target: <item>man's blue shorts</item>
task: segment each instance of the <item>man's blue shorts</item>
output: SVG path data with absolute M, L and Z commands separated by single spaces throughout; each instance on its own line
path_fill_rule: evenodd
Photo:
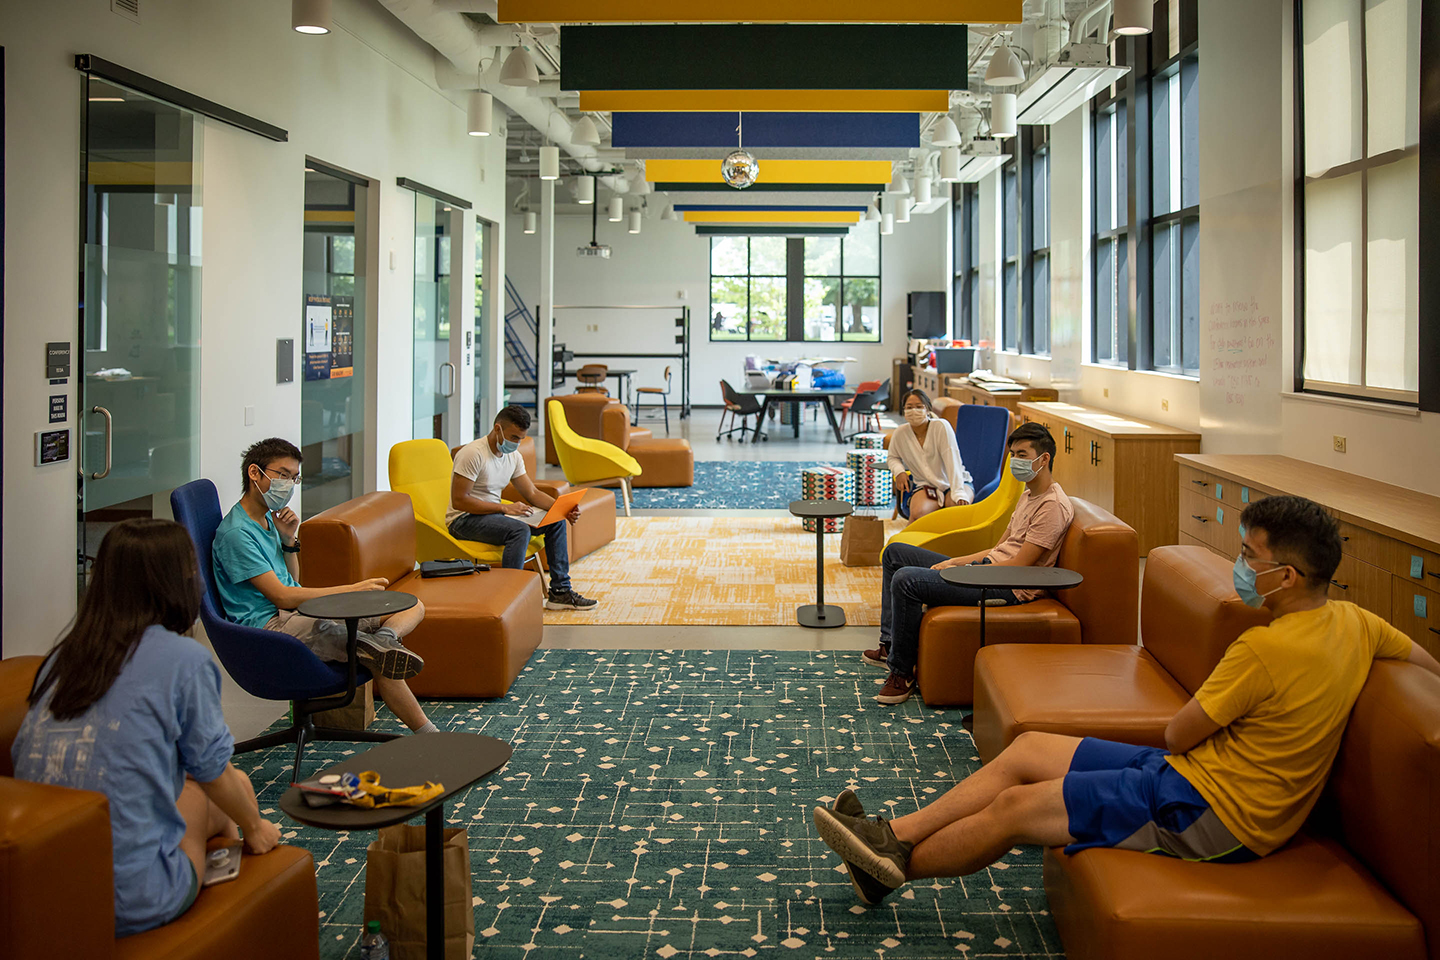
M 1062 785 L 1070 832 L 1076 842 L 1066 847 L 1067 855 L 1092 847 L 1109 847 L 1164 854 L 1188 860 L 1235 863 L 1258 859 L 1257 855 L 1234 837 L 1195 788 L 1167 762 L 1168 751 L 1156 748 L 1135 746 L 1085 737 L 1076 751 Z

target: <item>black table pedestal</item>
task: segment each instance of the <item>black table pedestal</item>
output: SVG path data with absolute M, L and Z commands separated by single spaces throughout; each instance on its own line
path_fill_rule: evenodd
M 802 626 L 812 628 L 837 628 L 846 625 L 845 612 L 838 605 L 826 605 L 824 597 L 824 520 L 849 516 L 853 511 L 853 505 L 843 501 L 795 501 L 790 504 L 791 513 L 802 518 L 815 520 L 817 541 L 817 603 L 797 607 L 797 622 Z

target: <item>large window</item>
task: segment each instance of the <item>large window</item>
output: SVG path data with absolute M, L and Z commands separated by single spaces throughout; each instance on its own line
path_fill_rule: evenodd
M 1020 284 L 1021 263 L 1020 250 L 1020 208 L 1018 158 L 1012 157 L 1002 170 L 1001 227 L 1002 250 L 1001 287 L 1002 321 L 1000 343 L 1004 351 L 1019 351 Z
M 1196 0 L 1156 0 L 1153 34 L 1115 42 L 1113 62 L 1132 67 L 1125 81 L 1097 99 L 1093 107 L 1093 318 L 1091 358 L 1094 362 L 1192 376 L 1199 370 L 1199 264 L 1200 218 L 1198 179 L 1198 9 Z
M 1297 347 L 1298 389 L 1412 404 L 1418 402 L 1420 368 L 1418 252 L 1421 0 L 1303 0 L 1297 34 L 1297 88 L 1301 101 L 1297 127 L 1297 227 L 1304 239 Z
M 979 294 L 979 218 L 978 185 L 973 183 L 953 185 L 952 211 L 954 240 L 954 279 L 952 301 L 955 334 L 957 338 L 974 341 L 978 338 Z
M 711 237 L 710 340 L 835 342 L 840 341 L 878 342 L 881 338 L 880 303 L 880 238 L 875 223 L 861 222 L 847 235 L 788 238 L 779 236 Z
M 1128 167 L 1125 105 L 1123 99 L 1113 99 L 1108 103 L 1096 105 L 1093 121 L 1093 300 L 1094 320 L 1091 359 L 1098 363 L 1127 365 L 1129 353 L 1129 320 L 1127 226 Z
M 1026 292 L 1022 325 L 1021 348 L 1024 353 L 1049 356 L 1050 347 L 1050 208 L 1048 126 L 1028 126 L 1022 129 L 1021 143 L 1024 166 L 1022 174 L 1026 188 L 1023 205 L 1026 229 L 1022 236 L 1025 256 L 1023 267 Z

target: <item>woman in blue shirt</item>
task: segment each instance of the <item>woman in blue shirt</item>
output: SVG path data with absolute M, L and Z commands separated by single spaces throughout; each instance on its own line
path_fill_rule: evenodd
M 42 664 L 29 697 L 30 708 L 11 749 L 16 778 L 106 793 L 112 825 L 116 936 L 127 936 L 169 923 L 188 910 L 198 893 L 208 837 L 224 834 L 235 838 L 239 824 L 250 854 L 266 853 L 279 842 L 278 827 L 261 818 L 250 779 L 229 763 L 234 742 L 220 709 L 220 673 L 206 648 L 181 634 L 193 626 L 199 611 L 201 585 L 194 548 L 185 529 L 172 521 L 146 519 L 121 522 L 106 535 L 99 549 L 91 582 L 72 628 Z

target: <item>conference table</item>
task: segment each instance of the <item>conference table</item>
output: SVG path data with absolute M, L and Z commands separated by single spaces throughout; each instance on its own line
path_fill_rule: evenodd
M 847 399 L 855 395 L 854 389 L 847 387 L 829 388 L 781 389 L 774 388 L 744 391 L 761 399 L 761 408 L 759 414 L 759 422 L 763 425 L 769 408 L 772 403 L 793 402 L 797 404 L 796 414 L 792 419 L 793 436 L 799 438 L 800 411 L 798 404 L 805 402 L 820 402 L 837 442 L 843 443 L 844 439 L 836 417 L 833 403 L 835 398 Z

